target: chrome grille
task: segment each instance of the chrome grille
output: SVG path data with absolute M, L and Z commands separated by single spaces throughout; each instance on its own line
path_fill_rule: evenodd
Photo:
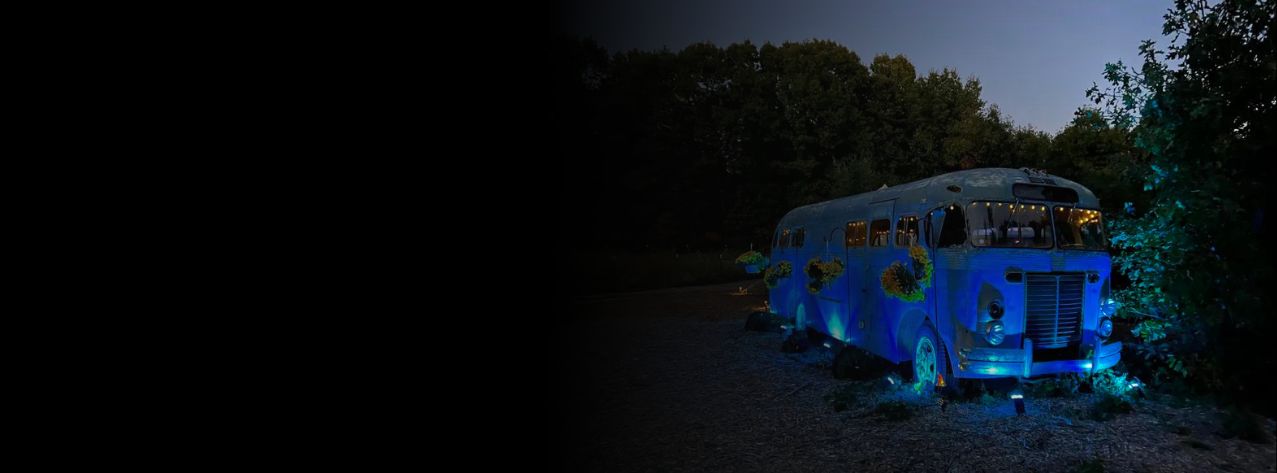
M 1034 348 L 1052 349 L 1065 347 L 1072 343 L 1080 341 L 1081 335 L 1080 324 L 1082 317 L 1082 296 L 1085 278 L 1085 273 L 1043 274 L 1027 273 L 1026 316 L 1025 337 L 1033 340 Z

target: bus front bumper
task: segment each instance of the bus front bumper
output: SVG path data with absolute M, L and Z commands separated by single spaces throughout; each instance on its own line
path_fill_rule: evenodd
M 1034 362 L 1032 358 L 1032 340 L 1025 340 L 1023 349 L 975 348 L 959 350 L 958 377 L 970 378 L 1025 377 L 1069 372 L 1082 373 L 1106 369 L 1115 365 L 1120 360 L 1121 342 L 1113 342 L 1101 345 L 1092 358 L 1086 359 L 1062 360 Z

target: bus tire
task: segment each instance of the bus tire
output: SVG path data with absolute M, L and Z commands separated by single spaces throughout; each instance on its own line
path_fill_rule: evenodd
M 944 357 L 940 351 L 940 344 L 934 330 L 928 325 L 923 325 L 918 330 L 911 348 L 911 378 L 916 382 L 921 381 L 929 386 L 934 387 L 943 366 Z

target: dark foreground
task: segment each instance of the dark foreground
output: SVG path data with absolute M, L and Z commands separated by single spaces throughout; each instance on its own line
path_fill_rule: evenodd
M 1163 399 L 1137 401 L 1134 412 L 1108 421 L 1090 420 L 1086 414 L 1094 395 L 1028 400 L 1028 416 L 1018 417 L 1004 394 L 941 406 L 937 397 L 913 394 L 880 379 L 857 382 L 833 379 L 828 368 L 832 355 L 819 347 L 803 354 L 782 354 L 780 333 L 743 331 L 743 322 L 748 313 L 764 303 L 762 283 L 754 282 L 653 291 L 580 299 L 560 308 L 569 314 L 556 326 L 558 391 L 552 421 L 561 434 L 553 439 L 558 467 L 571 471 L 943 471 L 1236 471 L 1275 471 L 1277 448 L 1270 439 L 1262 444 L 1221 436 L 1219 411 L 1202 404 L 1176 408 Z M 842 399 L 845 408 L 836 411 L 828 396 L 837 391 L 856 393 Z M 895 400 L 908 407 L 903 414 L 880 410 Z M 1271 433 L 1274 423 L 1267 419 L 1264 428 Z

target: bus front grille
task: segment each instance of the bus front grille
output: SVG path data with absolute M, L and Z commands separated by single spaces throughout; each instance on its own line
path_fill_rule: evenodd
M 1025 337 L 1033 340 L 1034 349 L 1049 349 L 1062 348 L 1081 341 L 1082 297 L 1085 279 L 1085 273 L 1027 273 L 1026 316 Z

